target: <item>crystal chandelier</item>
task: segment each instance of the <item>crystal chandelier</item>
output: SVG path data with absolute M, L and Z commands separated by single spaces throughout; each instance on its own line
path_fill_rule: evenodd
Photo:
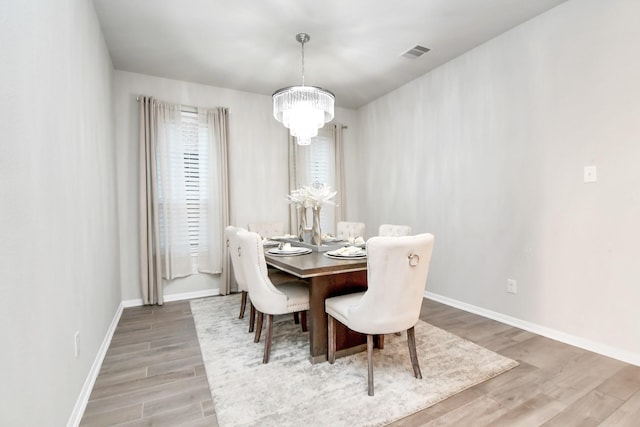
M 302 44 L 302 85 L 282 88 L 273 93 L 273 111 L 274 117 L 290 130 L 291 135 L 295 137 L 299 145 L 309 145 L 312 137 L 318 135 L 318 129 L 334 118 L 334 106 L 335 96 L 331 92 L 321 88 L 312 86 L 304 86 L 304 44 L 310 40 L 309 34 L 301 33 L 296 35 L 296 40 Z

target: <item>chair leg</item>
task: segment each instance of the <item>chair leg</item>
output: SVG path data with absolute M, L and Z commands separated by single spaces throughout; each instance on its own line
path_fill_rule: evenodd
M 367 350 L 368 372 L 368 396 L 374 396 L 373 370 L 373 335 L 369 334 L 367 336 Z
M 263 313 L 259 311 L 257 311 L 257 326 L 256 326 L 254 342 L 258 343 L 260 339 L 263 321 Z
M 407 331 L 408 345 L 412 364 L 414 372 L 415 377 L 419 379 L 423 379 L 421 373 L 417 356 L 414 327 L 409 328 Z
M 330 364 L 332 364 L 335 362 L 336 344 L 336 326 L 335 324 L 336 320 L 330 315 L 328 315 L 328 350 L 327 359 Z
M 240 310 L 239 319 L 243 319 L 244 317 L 246 304 L 247 298 L 248 293 L 245 291 L 241 291 L 241 301 Z
M 300 323 L 299 314 L 298 312 L 294 312 L 293 315 L 294 319 L 294 323 L 297 324 L 299 324 Z
M 263 361 L 264 364 L 268 363 L 270 354 L 273 331 L 273 314 L 267 314 L 266 330 L 265 343 Z
M 308 331 L 307 322 L 307 314 L 306 310 L 300 312 L 300 317 L 301 327 L 303 332 L 307 332 Z
M 255 316 L 255 308 L 251 302 L 249 302 L 250 306 L 249 329 L 249 333 L 254 332 Z
M 385 338 L 384 334 L 381 334 L 377 336 L 378 338 L 378 349 L 382 350 L 383 348 L 384 350 L 384 344 Z

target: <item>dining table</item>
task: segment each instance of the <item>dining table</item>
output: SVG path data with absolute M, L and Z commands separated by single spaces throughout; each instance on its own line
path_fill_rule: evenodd
M 309 289 L 310 307 L 308 318 L 310 363 L 317 363 L 326 361 L 327 349 L 327 316 L 325 310 L 325 299 L 330 297 L 367 290 L 367 257 L 341 259 L 331 258 L 326 252 L 314 251 L 303 255 L 287 256 L 274 255 L 265 250 L 265 258 L 268 265 L 293 275 L 308 282 Z M 352 331 L 337 322 L 336 339 L 336 357 L 343 357 L 366 349 L 366 335 Z

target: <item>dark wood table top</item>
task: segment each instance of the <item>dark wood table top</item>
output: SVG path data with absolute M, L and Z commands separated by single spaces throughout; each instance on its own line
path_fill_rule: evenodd
M 355 259 L 335 259 L 324 255 L 325 253 L 317 252 L 313 252 L 304 255 L 290 256 L 278 256 L 270 255 L 265 250 L 265 257 L 267 264 L 294 275 L 301 278 L 306 278 L 351 272 L 367 270 L 367 258 Z

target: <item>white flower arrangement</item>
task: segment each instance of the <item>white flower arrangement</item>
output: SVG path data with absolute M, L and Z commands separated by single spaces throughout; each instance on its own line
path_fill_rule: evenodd
M 332 199 L 336 196 L 337 192 L 335 191 L 331 191 L 330 187 L 324 184 L 317 184 L 312 186 L 303 186 L 300 188 L 292 191 L 290 195 L 287 196 L 289 202 L 305 208 L 318 208 L 325 204 L 336 204 Z

